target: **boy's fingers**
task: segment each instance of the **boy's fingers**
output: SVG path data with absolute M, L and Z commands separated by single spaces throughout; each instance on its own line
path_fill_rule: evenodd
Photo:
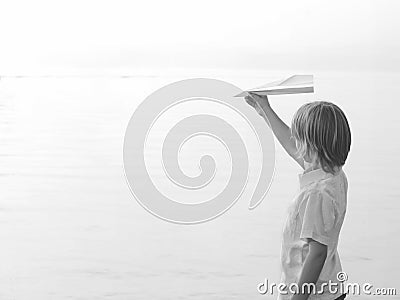
M 254 99 L 253 100 L 250 96 L 246 96 L 244 97 L 247 103 L 250 104 L 254 105 L 255 102 Z
M 251 97 L 247 96 L 245 96 L 245 100 L 248 101 L 254 101 Z
M 259 101 L 259 96 L 255 94 L 251 93 L 249 93 L 249 98 L 254 102 Z
M 255 102 L 252 100 L 246 97 L 245 99 L 247 103 L 253 107 L 255 107 Z
M 262 96 L 254 93 L 250 93 L 251 97 L 255 100 L 253 101 L 261 102 L 268 101 L 268 97 L 265 95 Z
M 254 93 L 249 92 L 249 93 L 253 100 L 258 100 L 262 99 L 262 97 Z
M 267 96 L 262 96 L 255 94 L 251 94 L 253 102 L 257 104 L 261 107 L 263 107 L 265 105 L 269 105 L 268 99 Z
M 253 92 L 248 92 L 248 93 L 251 97 L 258 96 L 258 95 Z

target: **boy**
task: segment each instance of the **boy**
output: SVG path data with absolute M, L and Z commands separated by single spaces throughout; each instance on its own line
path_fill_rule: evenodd
M 347 202 L 347 179 L 342 169 L 350 150 L 351 136 L 349 125 L 343 111 L 333 103 L 321 101 L 312 102 L 301 106 L 294 116 L 290 128 L 281 120 L 270 106 L 267 96 L 261 96 L 251 93 L 245 99 L 267 122 L 276 137 L 288 154 L 305 170 L 299 175 L 300 189 L 289 209 L 289 214 L 284 228 L 281 253 L 282 281 L 286 288 L 277 299 L 304 300 L 335 300 L 343 300 L 346 296 L 340 288 L 341 280 L 339 274 L 343 274 L 337 248 L 339 236 L 345 215 Z M 316 289 L 310 289 L 313 285 Z

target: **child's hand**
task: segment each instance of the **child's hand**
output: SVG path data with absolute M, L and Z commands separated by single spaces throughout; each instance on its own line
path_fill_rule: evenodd
M 267 95 L 261 95 L 263 96 L 250 92 L 249 91 L 250 98 L 252 98 L 254 102 L 256 102 L 263 108 L 268 106 L 268 107 L 270 106 L 269 101 Z
M 267 96 L 261 96 L 251 93 L 249 93 L 249 95 L 245 97 L 246 102 L 251 106 L 254 107 L 257 112 L 260 116 L 265 116 L 264 108 L 270 107 L 269 106 L 269 102 Z

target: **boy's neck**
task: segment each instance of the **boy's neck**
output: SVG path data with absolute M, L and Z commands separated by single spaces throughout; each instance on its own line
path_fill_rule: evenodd
M 310 163 L 306 162 L 305 162 L 307 166 L 307 169 L 306 167 L 305 172 L 307 172 L 315 170 L 321 168 L 321 166 L 319 162 L 317 161 L 315 161 Z
M 306 162 L 305 161 L 306 166 L 306 170 L 305 168 L 304 173 L 310 172 L 318 169 L 322 169 L 322 168 L 321 164 L 318 161 L 310 163 Z M 334 175 L 338 173 L 341 169 L 341 167 L 337 166 L 335 167 L 334 168 L 333 173 Z

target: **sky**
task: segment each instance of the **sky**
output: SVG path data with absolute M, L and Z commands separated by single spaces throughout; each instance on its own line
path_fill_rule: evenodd
M 89 70 L 102 73 L 120 70 L 121 74 L 141 69 L 176 68 L 276 69 L 379 71 L 400 71 L 400 38 L 399 1 L 391 0 L 379 1 L 363 0 L 327 1 L 315 0 L 293 1 L 228 1 L 224 0 L 180 1 L 176 0 L 162 1 L 101 1 L 76 0 L 62 1 L 39 0 L 35 1 L 6 0 L 1 3 L 0 18 L 1 37 L 0 54 L 0 75 L 27 75 L 35 73 L 59 74 Z

